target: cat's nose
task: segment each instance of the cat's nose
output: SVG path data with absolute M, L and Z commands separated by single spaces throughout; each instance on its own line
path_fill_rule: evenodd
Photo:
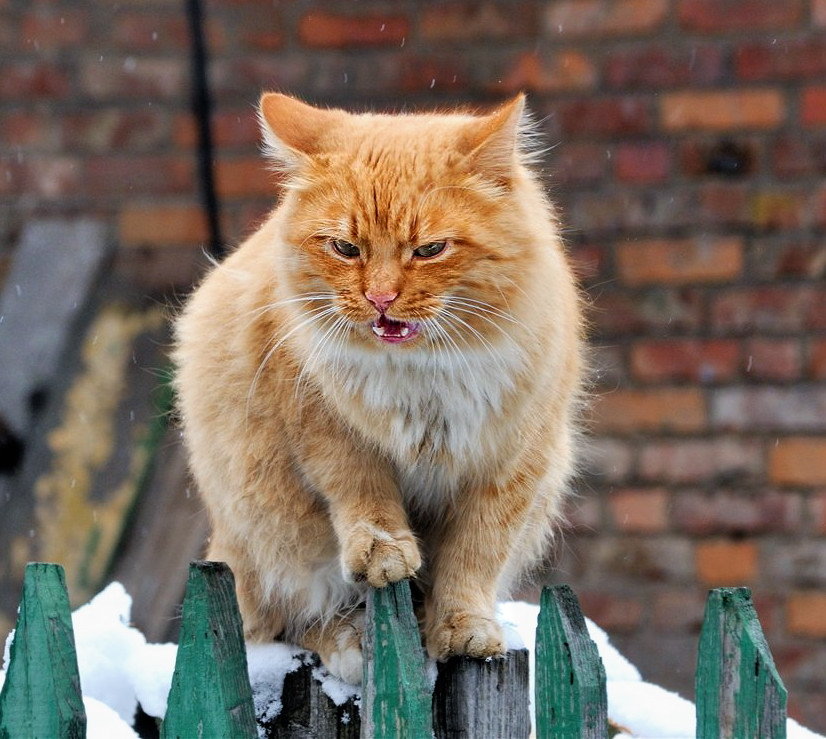
M 396 298 L 398 296 L 398 292 L 377 291 L 369 290 L 364 293 L 367 300 L 376 307 L 376 309 L 383 313 Z

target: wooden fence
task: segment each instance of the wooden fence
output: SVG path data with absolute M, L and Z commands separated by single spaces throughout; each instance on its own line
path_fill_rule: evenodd
M 457 658 L 440 665 L 432 690 L 406 581 L 368 594 L 364 687 L 360 707 L 354 700 L 337 707 L 313 677 L 310 664 L 286 676 L 280 715 L 261 727 L 267 737 L 412 737 L 468 737 L 505 739 L 530 735 L 527 651 L 510 651 L 505 658 L 488 660 Z M 194 562 L 190 566 L 179 646 L 166 717 L 160 728 L 161 737 L 258 737 L 233 575 L 224 563 Z M 58 564 L 28 564 L 5 684 L 0 695 L 0 737 L 83 737 L 86 727 L 64 571 Z M 783 738 L 786 730 L 786 692 L 776 670 L 746 588 L 723 588 L 710 591 L 701 635 L 697 671 L 697 738 L 733 737 Z M 572 590 L 564 585 L 544 589 L 537 628 L 535 695 L 537 738 L 541 739 L 609 737 L 605 670 Z

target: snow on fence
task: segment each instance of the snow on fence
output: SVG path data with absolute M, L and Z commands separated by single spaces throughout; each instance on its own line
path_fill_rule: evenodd
M 285 677 L 280 715 L 259 726 L 256 721 L 232 573 L 224 563 L 192 562 L 184 601 L 181 633 L 166 715 L 161 727 L 161 737 L 377 737 L 526 737 L 530 734 L 528 650 L 511 650 L 504 658 L 485 660 L 457 658 L 439 665 L 434 688 L 428 675 L 408 585 L 405 581 L 368 594 L 364 686 L 360 707 L 354 699 L 337 706 L 323 691 L 309 664 Z M 86 725 L 69 603 L 62 566 L 35 562 L 27 567 L 6 678 L 0 696 L 0 737 L 51 737 L 73 739 L 85 736 Z M 786 736 L 786 691 L 779 677 L 746 588 L 723 588 L 710 591 L 701 634 L 696 681 L 697 738 L 754 737 L 777 739 Z M 572 589 L 564 585 L 543 590 L 536 637 L 535 713 L 537 738 L 609 737 L 605 671 Z

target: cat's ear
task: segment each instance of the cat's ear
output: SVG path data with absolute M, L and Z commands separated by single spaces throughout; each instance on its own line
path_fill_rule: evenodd
M 288 169 L 294 169 L 299 167 L 315 154 L 321 153 L 326 135 L 341 122 L 346 115 L 345 111 L 316 108 L 292 97 L 278 93 L 264 93 L 259 102 L 259 117 L 266 154 Z
M 473 169 L 502 182 L 509 182 L 519 160 L 520 140 L 520 128 L 525 124 L 525 95 L 521 93 L 487 116 L 481 117 L 466 125 L 460 146 L 467 154 L 467 162 Z

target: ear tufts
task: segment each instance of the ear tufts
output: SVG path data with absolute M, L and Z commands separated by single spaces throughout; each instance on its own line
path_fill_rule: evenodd
M 525 99 L 524 93 L 520 93 L 515 97 L 506 103 L 492 113 L 476 120 L 467 126 L 462 143 L 462 149 L 468 152 L 468 159 L 473 168 L 503 182 L 510 181 L 520 160 L 520 133 L 526 122 Z
M 321 152 L 326 138 L 346 114 L 339 110 L 327 110 L 314 107 L 288 95 L 270 92 L 262 95 L 259 102 L 259 119 L 263 137 L 265 154 L 287 169 L 299 168 L 310 157 Z

